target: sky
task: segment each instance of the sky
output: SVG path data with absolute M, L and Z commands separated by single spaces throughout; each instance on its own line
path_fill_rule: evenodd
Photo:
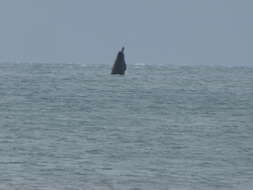
M 247 0 L 122 0 L 0 0 L 0 62 L 35 62 L 95 64 L 111 64 L 114 60 L 117 52 L 122 46 L 126 47 L 125 53 L 127 63 L 182 65 L 208 65 L 249 66 L 253 65 L 253 0 Z

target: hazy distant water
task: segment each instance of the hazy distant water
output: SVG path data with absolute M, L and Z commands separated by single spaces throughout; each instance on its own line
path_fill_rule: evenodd
M 127 76 L 110 76 L 111 65 L 45 64 L 0 64 L 0 189 L 19 189 L 30 190 L 39 189 L 48 190 L 75 189 L 154 190 L 193 190 L 238 189 L 249 190 L 253 188 L 253 68 L 239 67 L 188 67 L 129 65 Z

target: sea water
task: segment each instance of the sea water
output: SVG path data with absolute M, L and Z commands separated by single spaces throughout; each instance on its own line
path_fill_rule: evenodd
M 253 190 L 253 67 L 221 67 L 157 65 L 128 65 L 128 70 L 126 76 L 110 75 L 111 65 L 22 63 L 18 64 L 8 63 L 1 63 L 0 68 L 0 189 L 14 190 L 69 190 L 83 189 L 92 190 L 229 190 Z

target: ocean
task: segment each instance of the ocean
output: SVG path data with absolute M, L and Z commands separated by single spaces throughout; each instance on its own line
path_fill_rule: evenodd
M 0 63 L 0 189 L 7 190 L 144 190 L 253 190 L 253 67 L 193 66 L 158 65 L 128 65 L 126 76 L 110 75 L 112 65 L 67 64 L 53 63 Z

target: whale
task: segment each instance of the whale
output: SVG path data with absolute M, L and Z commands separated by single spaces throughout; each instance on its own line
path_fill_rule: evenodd
M 115 74 L 124 75 L 127 68 L 125 58 L 124 52 L 125 48 L 123 46 L 122 48 L 118 53 L 116 59 L 112 68 L 111 74 Z

